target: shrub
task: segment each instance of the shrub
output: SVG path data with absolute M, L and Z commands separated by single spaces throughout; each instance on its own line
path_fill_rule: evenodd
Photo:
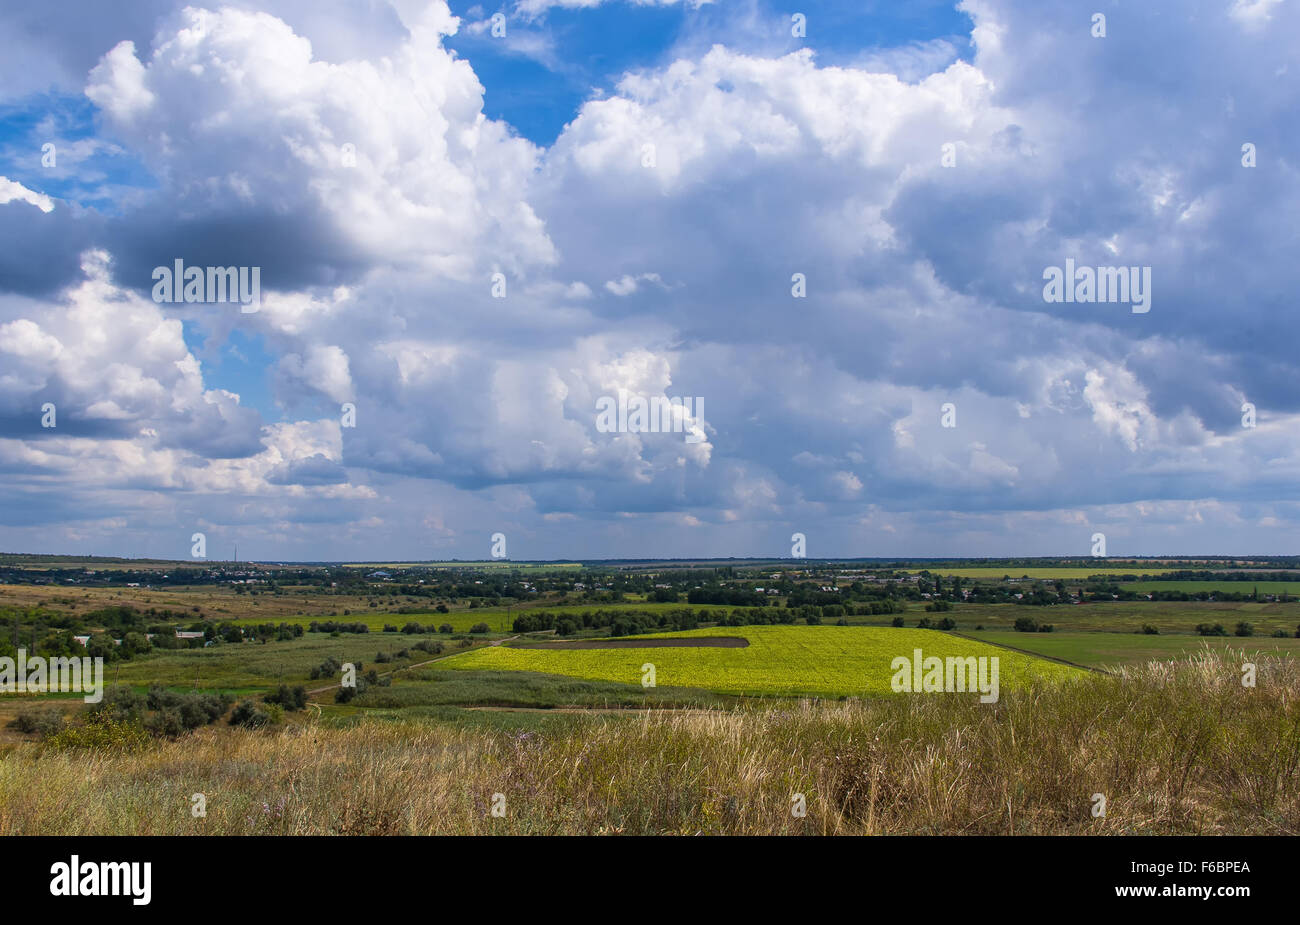
M 1252 624 L 1246 621 L 1237 622 L 1234 633 L 1237 637 L 1247 637 L 1252 636 L 1254 632 Z
M 35 733 L 45 739 L 61 730 L 65 725 L 65 720 L 62 712 L 57 706 L 41 706 L 20 708 L 16 716 L 8 725 L 19 732 L 29 734 Z
M 224 695 L 195 691 L 177 692 L 155 685 L 150 688 L 146 698 L 146 705 L 153 713 L 144 720 L 144 729 L 155 735 L 174 737 L 217 720 L 229 706 L 230 698 Z
M 116 685 L 107 689 L 99 703 L 90 705 L 86 711 L 93 716 L 100 716 L 117 723 L 138 723 L 146 704 L 145 696 L 132 688 L 122 685 Z
M 251 700 L 242 700 L 234 707 L 228 724 L 245 728 L 259 728 L 277 722 L 276 714 L 278 711 L 274 705 L 265 706 L 259 705 Z
M 1202 636 L 1227 636 L 1226 629 L 1220 624 L 1215 624 L 1201 623 L 1196 626 L 1195 631 Z
M 1150 624 L 1143 624 L 1140 630 L 1141 634 L 1150 635 L 1158 635 L 1159 632 L 1158 628 Z
M 342 666 L 340 662 L 335 657 L 331 656 L 325 659 L 319 666 L 313 666 L 309 673 L 309 677 L 313 680 L 322 679 L 331 679 L 338 673 Z
M 490 628 L 486 622 L 480 622 L 473 625 L 470 630 L 470 634 L 485 634 L 490 632 Z
M 341 686 L 337 691 L 335 695 L 335 703 L 344 704 L 350 702 L 357 696 L 364 693 L 370 685 L 365 676 L 358 676 L 356 680 L 355 686 Z
M 1028 616 L 1015 618 L 1014 629 L 1017 632 L 1035 632 L 1039 631 L 1039 624 L 1035 618 Z
M 278 705 L 285 710 L 292 712 L 305 709 L 308 699 L 305 687 L 301 685 L 291 686 L 281 684 L 276 691 L 264 696 L 264 702 Z
M 438 632 L 444 634 L 450 634 L 454 632 L 452 625 L 448 623 L 443 623 L 438 627 Z
M 891 626 L 900 628 L 904 626 L 904 618 L 901 616 L 895 616 L 891 622 Z
M 46 741 L 55 749 L 85 749 L 99 751 L 136 751 L 148 745 L 149 736 L 137 720 L 118 720 L 109 712 L 96 712 L 88 714 L 85 724 L 69 725 L 52 734 Z

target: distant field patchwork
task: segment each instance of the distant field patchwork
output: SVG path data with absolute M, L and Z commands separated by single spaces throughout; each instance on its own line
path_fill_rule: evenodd
M 1300 597 L 1300 582 L 1276 581 L 1189 580 L 1171 581 L 1148 580 L 1121 584 L 1121 589 L 1144 594 L 1157 591 L 1168 592 L 1181 592 L 1190 594 L 1202 592 L 1231 592 L 1239 594 L 1250 594 L 1256 590 L 1261 594 L 1280 595 L 1284 593 L 1294 597 Z
M 1125 565 L 1120 563 L 1100 563 L 1095 567 L 1082 568 L 1076 567 L 1014 568 L 1000 567 L 934 568 L 930 572 L 948 576 L 975 579 L 1001 579 L 1005 576 L 1015 579 L 1026 577 L 1039 580 L 1063 579 L 1082 580 L 1094 575 L 1104 574 L 1133 575 L 1157 575 L 1169 571 L 1170 567 L 1141 567 Z

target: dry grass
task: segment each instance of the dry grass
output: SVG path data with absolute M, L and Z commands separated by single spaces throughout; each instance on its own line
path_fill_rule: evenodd
M 1300 666 L 1291 658 L 1260 662 L 1257 688 L 1242 687 L 1239 659 L 1208 652 L 1196 658 L 1008 692 L 992 707 L 965 696 L 922 695 L 859 703 L 794 703 L 731 711 L 644 714 L 633 717 L 581 716 L 544 734 L 495 732 L 451 726 L 365 722 L 352 728 L 297 726 L 270 733 L 210 729 L 133 754 L 66 752 L 25 745 L 0 758 L 0 834 L 177 834 L 640 833 L 693 834 L 1300 833 Z M 206 794 L 207 818 L 191 817 L 190 796 Z M 506 795 L 506 817 L 490 816 L 493 793 Z M 1106 794 L 1106 816 L 1094 819 L 1092 794 Z M 790 812 L 796 792 L 807 796 L 807 816 Z

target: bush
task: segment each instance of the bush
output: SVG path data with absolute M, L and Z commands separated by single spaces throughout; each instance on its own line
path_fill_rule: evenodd
M 234 707 L 228 724 L 245 728 L 259 728 L 278 722 L 278 709 L 274 705 L 262 706 L 251 700 L 242 700 Z
M 488 624 L 484 622 L 480 622 L 473 625 L 470 630 L 470 634 L 485 634 L 490 632 L 490 628 Z
M 103 717 L 115 723 L 138 723 L 145 708 L 145 696 L 132 688 L 122 685 L 116 685 L 106 690 L 100 702 L 89 706 L 86 711 L 93 717 Z
M 364 693 L 370 685 L 365 676 L 358 676 L 356 680 L 355 686 L 341 686 L 337 691 L 335 695 L 335 703 L 342 704 L 350 702 L 357 696 Z M 378 677 L 372 671 L 372 676 Z
M 1201 623 L 1196 626 L 1195 631 L 1202 636 L 1226 636 L 1227 632 L 1221 624 L 1215 624 Z
M 1016 618 L 1013 629 L 1017 632 L 1035 632 L 1039 631 L 1039 625 L 1036 619 L 1029 616 L 1025 616 Z
M 438 627 L 438 632 L 442 634 L 450 634 L 454 632 L 452 625 L 448 623 L 443 623 Z
M 264 702 L 278 705 L 285 710 L 292 712 L 305 709 L 308 701 L 308 696 L 304 686 L 298 685 L 292 687 L 281 684 L 276 691 L 264 696 Z
M 89 714 L 85 723 L 80 725 L 68 725 L 53 734 L 45 741 L 55 749 L 85 749 L 108 752 L 117 751 L 135 751 L 146 747 L 149 742 L 149 736 L 137 720 L 117 720 L 110 712 L 95 712 Z
M 900 628 L 904 626 L 904 618 L 901 616 L 895 616 L 891 622 L 891 626 L 895 627 Z
M 1245 621 L 1237 622 L 1234 633 L 1238 637 L 1248 637 L 1253 636 L 1254 632 L 1252 624 Z
M 9 722 L 8 727 L 26 734 L 38 734 L 43 738 L 47 738 L 61 730 L 65 725 L 65 721 L 62 711 L 57 707 L 53 706 L 21 707 L 15 718 Z
M 231 700 L 228 696 L 196 691 L 175 692 L 154 684 L 146 695 L 146 705 L 153 713 L 144 720 L 144 728 L 154 735 L 174 737 L 215 721 L 225 712 Z
M 341 664 L 335 657 L 331 656 L 325 659 L 319 666 L 313 666 L 309 673 L 309 677 L 313 680 L 324 679 L 332 679 L 341 669 Z
M 1140 631 L 1141 634 L 1150 635 L 1158 635 L 1159 632 L 1158 628 L 1150 624 L 1143 624 Z

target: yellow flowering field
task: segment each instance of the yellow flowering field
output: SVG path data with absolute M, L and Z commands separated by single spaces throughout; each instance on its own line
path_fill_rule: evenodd
M 733 694 L 848 696 L 891 694 L 892 662 L 897 656 L 911 659 L 916 648 L 925 656 L 998 656 L 1001 687 L 1012 687 L 1030 677 L 1065 678 L 1079 674 L 1076 669 L 1002 648 L 932 630 L 822 625 L 818 626 L 757 626 L 703 629 L 635 638 L 743 637 L 750 643 L 745 648 L 689 647 L 582 649 L 530 649 L 501 646 L 479 649 L 439 662 L 439 668 L 450 670 L 518 670 L 625 683 L 641 683 L 643 664 L 654 664 L 657 686 L 692 687 Z

